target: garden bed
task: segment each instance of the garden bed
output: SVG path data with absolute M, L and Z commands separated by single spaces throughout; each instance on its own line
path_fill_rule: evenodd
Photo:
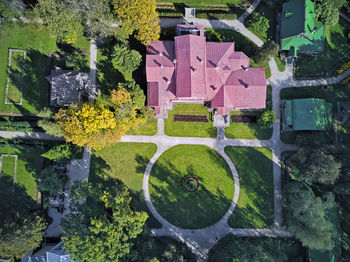
M 203 115 L 176 115 L 178 114 L 174 115 L 174 122 L 208 122 L 207 116 Z
M 231 115 L 231 122 L 238 123 L 242 122 L 245 123 L 257 123 L 257 116 L 255 115 Z

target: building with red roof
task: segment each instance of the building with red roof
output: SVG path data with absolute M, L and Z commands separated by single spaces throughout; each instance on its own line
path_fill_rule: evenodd
M 230 110 L 253 109 L 264 109 L 266 101 L 266 84 L 265 69 L 261 67 L 250 67 L 249 58 L 242 52 L 235 50 L 233 42 L 218 43 L 214 42 L 206 42 L 203 27 L 198 25 L 177 25 L 177 35 L 173 41 L 159 41 L 153 42 L 147 47 L 146 64 L 146 71 L 148 87 L 148 106 L 154 109 L 156 115 L 165 115 L 167 110 L 172 108 L 172 102 L 181 103 L 191 103 L 206 102 L 216 115 L 227 115 Z

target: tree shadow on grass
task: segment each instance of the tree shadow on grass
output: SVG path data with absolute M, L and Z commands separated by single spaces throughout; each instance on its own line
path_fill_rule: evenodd
M 4 223 L 15 222 L 21 221 L 21 217 L 23 217 L 35 211 L 36 209 L 36 203 L 27 193 L 25 187 L 13 181 L 13 177 L 8 176 L 4 174 L 0 174 L 0 203 L 1 201 L 0 210 L 0 224 L 3 225 Z M 7 228 L 2 228 L 5 230 Z
M 26 58 L 24 59 L 20 57 L 14 59 L 13 62 L 17 64 L 19 68 L 10 68 L 9 73 L 9 78 L 13 84 L 14 83 L 20 93 L 22 89 L 22 99 L 23 97 L 22 105 L 14 104 L 14 105 L 23 115 L 34 113 L 42 109 L 43 107 L 48 105 L 49 86 L 49 82 L 44 78 L 50 73 L 51 65 L 51 59 L 46 55 L 36 50 L 31 49 L 26 51 Z M 12 101 L 15 102 L 20 102 L 18 101 Z
M 185 172 L 181 172 L 169 161 L 165 161 L 165 164 L 161 164 L 158 160 L 153 167 L 149 183 L 152 202 L 161 216 L 163 217 L 173 224 L 183 228 L 202 228 L 213 224 L 219 220 L 227 211 L 231 203 L 232 199 L 227 199 L 223 192 L 219 188 L 209 191 L 204 185 L 200 176 L 194 169 L 189 166 Z M 199 181 L 199 187 L 197 191 L 193 192 L 188 192 L 184 189 L 182 184 L 183 178 L 190 175 L 193 175 L 197 177 Z
M 237 228 L 265 228 L 273 224 L 274 213 L 273 208 L 274 208 L 273 179 L 273 162 L 266 155 L 254 148 L 239 148 L 238 153 L 236 148 L 232 147 L 226 147 L 225 151 L 234 164 L 237 170 L 240 182 L 240 194 L 238 204 L 229 220 L 229 226 Z

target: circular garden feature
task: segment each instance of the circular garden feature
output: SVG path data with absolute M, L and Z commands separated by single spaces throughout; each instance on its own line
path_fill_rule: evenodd
M 207 227 L 213 224 L 223 217 L 231 205 L 234 193 L 234 189 L 235 185 L 231 171 L 225 160 L 214 150 L 206 146 L 194 145 L 179 145 L 169 149 L 160 156 L 154 165 L 151 172 L 149 180 L 149 190 L 151 199 L 154 206 L 160 215 L 174 225 L 182 228 L 195 229 Z

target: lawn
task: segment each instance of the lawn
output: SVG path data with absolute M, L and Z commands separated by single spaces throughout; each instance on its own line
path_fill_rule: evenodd
M 13 155 L 17 155 L 17 162 L 15 183 L 18 188 L 22 187 L 28 196 L 35 200 L 36 200 L 37 186 L 36 181 L 34 177 L 42 168 L 43 159 L 39 156 L 47 150 L 41 146 L 34 146 L 8 145 L 0 144 L 0 154 L 5 154 L 2 158 L 2 175 L 12 177 L 14 177 L 14 171 L 16 159 Z M 0 201 L 6 201 L 4 198 Z
M 304 56 L 300 55 L 295 61 L 295 75 L 298 79 L 318 77 L 336 75 L 336 71 L 341 65 L 349 60 L 350 52 L 350 41 L 348 37 L 349 29 L 348 29 L 340 23 L 332 27 L 326 26 L 325 29 L 325 35 L 326 37 L 324 45 L 324 51 L 318 55 L 312 56 Z
M 228 222 L 232 228 L 268 228 L 273 224 L 274 214 L 273 174 L 272 152 L 271 149 L 265 148 L 239 147 L 232 147 L 230 146 L 225 148 L 225 151 L 231 159 L 237 170 L 240 183 L 240 190 L 239 199 L 236 207 Z
M 38 113 L 48 102 L 49 88 L 49 84 L 45 77 L 50 73 L 50 60 L 48 56 L 52 51 L 57 51 L 56 38 L 51 36 L 49 31 L 42 26 L 29 24 L 24 25 L 15 23 L 2 22 L 0 26 L 0 113 L 19 113 L 23 114 Z M 10 49 L 26 50 L 26 58 L 21 68 L 23 71 L 22 91 L 23 97 L 22 105 L 8 104 L 4 104 L 6 86 L 8 70 L 8 54 Z M 76 45 L 88 52 L 89 48 L 89 41 L 79 36 Z M 13 95 L 16 101 L 18 98 L 19 92 L 13 93 L 10 91 L 10 97 Z M 10 74 L 10 79 L 13 79 L 14 76 Z
M 153 110 L 150 110 L 145 113 L 145 114 L 147 118 L 145 122 L 146 123 L 144 123 L 138 127 L 127 132 L 127 135 L 147 135 L 152 136 L 156 134 L 157 132 L 157 120 L 154 116 Z
M 21 101 L 22 93 L 22 88 L 23 74 L 22 65 L 24 61 L 25 57 L 25 52 L 23 51 L 18 51 L 12 50 L 11 52 L 11 56 L 9 68 L 8 83 L 8 92 L 7 97 L 4 98 L 9 102 L 18 103 L 22 102 Z
M 257 123 L 237 123 L 230 121 L 230 126 L 225 128 L 225 136 L 229 138 L 242 139 L 267 139 L 271 138 L 273 130 L 272 128 L 260 128 Z M 229 116 L 234 115 L 255 115 L 259 120 L 260 114 L 261 116 L 262 111 L 231 111 Z M 267 88 L 266 103 L 267 101 L 267 108 L 271 108 L 272 104 L 272 90 L 270 85 L 268 85 Z
M 129 189 L 133 198 L 132 201 L 132 207 L 137 210 L 148 211 L 142 192 L 142 183 L 145 169 L 149 161 L 156 151 L 156 145 L 144 143 L 120 143 L 93 153 L 91 161 L 90 175 L 89 180 L 96 184 L 100 179 L 109 180 L 113 183 L 117 180 L 123 182 Z M 149 213 L 150 217 L 147 221 L 151 227 L 160 227 L 160 224 Z
M 213 224 L 223 217 L 231 205 L 234 192 L 234 183 L 231 171 L 223 158 L 215 151 L 205 146 L 180 145 L 171 148 L 162 154 L 153 167 L 151 173 L 149 184 L 150 195 L 153 203 L 159 214 L 173 224 L 182 228 L 195 229 L 207 227 Z M 197 190 L 193 192 L 186 191 L 183 186 L 183 180 L 188 176 L 193 176 L 198 179 L 199 186 Z
M 216 137 L 217 133 L 217 128 L 213 126 L 211 113 L 207 110 L 209 109 L 200 104 L 181 104 L 175 105 L 174 103 L 173 110 L 168 110 L 168 119 L 165 119 L 164 130 L 165 128 L 165 134 L 170 136 L 193 137 Z M 201 122 L 174 122 L 174 114 L 187 115 L 204 115 L 208 117 L 209 122 L 205 123 Z
M 274 57 L 276 63 L 279 71 L 281 72 L 285 71 L 286 67 L 286 61 L 281 59 L 278 57 Z

